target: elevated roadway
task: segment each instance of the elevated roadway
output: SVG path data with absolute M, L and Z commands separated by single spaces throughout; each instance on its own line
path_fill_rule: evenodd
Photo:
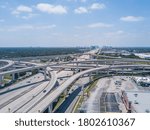
M 2 67 L 0 67 L 0 71 L 2 71 L 12 66 L 15 62 L 10 60 L 0 60 L 0 62 L 3 62 L 8 63 Z
M 11 74 L 23 72 L 28 71 L 35 69 L 46 68 L 48 66 L 46 65 L 42 65 L 40 66 L 36 66 L 24 68 L 12 70 L 8 71 L 0 72 L 0 76 L 3 76 L 7 74 Z
M 59 87 L 53 91 L 49 94 L 29 111 L 27 112 L 34 113 L 39 112 L 43 112 L 58 98 L 72 83 L 82 76 L 86 74 L 90 74 L 90 73 L 103 70 L 116 69 L 121 68 L 119 69 L 130 68 L 146 67 L 150 67 L 150 65 L 117 65 L 119 66 L 115 65 L 117 66 L 107 66 L 99 68 L 94 68 L 89 70 L 83 71 L 79 73 L 78 73 L 71 77 Z
M 109 63 L 109 64 L 113 65 L 117 64 L 116 65 L 126 64 L 130 64 L 143 63 L 150 63 L 150 60 L 138 59 L 124 58 L 119 58 L 119 59 L 117 58 L 115 59 L 104 59 L 96 60 L 98 59 L 87 60 L 75 61 L 63 62 L 50 64 L 48 65 L 52 67 L 55 66 L 61 66 L 69 64 L 67 65 L 72 64 L 73 64 L 77 66 L 79 66 L 81 64 L 89 64 L 94 63 L 95 65 L 95 63 L 103 65 L 101 64 L 104 64 L 105 65 Z
M 49 68 L 49 72 L 50 70 L 49 75 L 51 77 L 49 82 L 46 86 L 46 87 L 43 86 L 42 88 L 44 89 L 37 95 L 39 96 L 36 96 L 30 101 L 24 105 L 22 106 L 18 109 L 13 112 L 17 113 L 15 112 L 20 113 L 27 113 L 29 111 L 40 101 L 49 93 L 50 93 L 50 92 L 53 88 L 55 86 L 57 79 L 56 73 Z
M 57 80 L 57 76 L 55 72 L 49 67 L 47 67 L 47 71 L 48 75 L 50 78 L 50 80 L 48 81 L 46 81 L 42 83 L 35 87 L 32 87 L 32 88 L 25 91 L 17 95 L 15 95 L 10 99 L 4 102 L 0 105 L 0 112 L 27 112 L 38 102 L 49 93 L 50 93 L 50 92 L 53 88 L 54 87 Z
M 42 65 L 40 66 L 35 66 L 29 67 L 18 69 L 8 71 L 0 72 L 0 85 L 1 85 L 3 78 L 6 74 L 10 74 L 14 75 L 12 76 L 14 80 L 15 76 L 13 76 L 17 73 L 29 71 L 36 69 L 44 69 L 45 80 L 46 78 L 46 69 L 47 65 Z

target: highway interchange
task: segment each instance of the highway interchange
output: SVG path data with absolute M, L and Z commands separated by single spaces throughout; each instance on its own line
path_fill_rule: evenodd
M 146 60 L 136 59 L 123 59 L 119 58 L 113 59 L 107 59 L 107 57 L 104 59 L 93 59 L 93 57 L 101 50 L 97 49 L 89 52 L 83 53 L 81 56 L 75 55 L 75 60 L 66 62 L 61 61 L 56 63 L 36 63 L 21 61 L 1 60 L 0 62 L 9 62 L 0 68 L 0 83 L 1 85 L 5 75 L 11 75 L 12 80 L 17 81 L 12 84 L 0 89 L 0 113 L 27 113 L 50 112 L 73 112 L 74 107 L 75 107 L 78 100 L 78 96 L 81 95 L 85 88 L 85 84 L 91 83 L 93 79 L 93 75 L 97 74 L 97 73 L 101 72 L 105 73 L 105 76 L 110 76 L 110 73 L 114 74 L 121 73 L 121 74 L 128 73 L 132 74 L 135 73 L 150 73 L 150 65 L 147 65 L 150 61 Z M 37 70 L 37 73 L 26 77 L 25 79 L 17 80 L 16 74 L 34 71 L 32 70 Z M 60 104 L 57 109 L 54 110 L 54 103 L 57 103 L 59 99 L 63 94 L 67 97 Z M 21 67 L 16 69 L 16 65 Z

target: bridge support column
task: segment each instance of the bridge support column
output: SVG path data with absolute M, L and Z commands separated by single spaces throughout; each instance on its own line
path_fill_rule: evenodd
M 46 67 L 44 70 L 44 79 L 46 80 L 47 79 L 46 72 Z
M 143 73 L 145 71 L 145 67 L 143 67 Z
M 122 76 L 124 73 L 124 69 L 122 69 Z
M 0 85 L 2 85 L 3 76 L 1 74 L 0 77 Z
M 73 70 L 73 74 L 76 74 L 76 70 L 74 68 Z
M 84 84 L 83 86 L 82 84 L 81 89 L 82 94 L 81 94 L 84 98 Z
M 104 59 L 105 66 L 107 64 L 106 61 L 106 59 Z
M 76 72 L 80 71 L 79 70 L 79 66 L 77 62 L 76 66 L 77 64 L 77 68 Z
M 92 73 L 90 73 L 89 76 L 89 82 L 93 81 L 92 80 Z
M 99 73 L 99 71 L 96 71 L 96 75 L 100 74 Z
M 111 64 L 114 66 L 115 62 L 115 61 Z
M 118 75 L 118 71 L 116 69 L 116 75 Z
M 64 92 L 64 95 L 67 96 L 68 94 L 67 88 Z
M 40 70 L 40 69 L 38 68 L 37 70 L 39 74 Z
M 96 67 L 98 67 L 98 62 L 96 62 Z
M 19 77 L 19 73 L 14 73 L 14 80 L 18 79 Z
M 12 76 L 12 81 L 16 80 L 15 79 L 15 73 L 13 73 Z
M 111 74 L 110 73 L 110 70 L 111 66 L 110 65 L 107 71 L 107 75 Z
M 59 56 L 58 61 L 60 64 L 61 59 Z
M 48 108 L 48 113 L 52 113 L 53 105 L 53 103 L 51 103 Z
M 132 102 L 130 100 L 128 108 L 128 113 L 132 113 Z
M 54 102 L 58 102 L 58 98 L 54 100 Z
M 107 75 L 109 75 L 109 68 L 107 71 Z

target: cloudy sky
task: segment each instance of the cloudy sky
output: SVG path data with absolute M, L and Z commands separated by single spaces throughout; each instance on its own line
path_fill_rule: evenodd
M 150 46 L 150 10 L 149 6 L 150 4 L 150 0 L 0 0 L 0 47 L 42 47 L 77 46 L 84 46 L 97 45 L 102 46 L 106 45 L 113 46 Z

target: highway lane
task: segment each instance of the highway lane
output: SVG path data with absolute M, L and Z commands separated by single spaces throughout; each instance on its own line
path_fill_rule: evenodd
M 60 86 L 62 88 L 54 90 L 55 93 L 54 93 L 52 98 L 49 100 L 53 101 L 66 89 L 69 85 L 81 76 L 85 74 L 85 70 L 84 73 L 79 73 L 75 75 L 70 78 Z M 41 102 L 45 101 L 48 101 L 49 103 L 48 98 L 49 94 L 48 93 L 43 96 L 40 96 L 40 100 L 36 100 L 35 107 L 34 106 L 30 107 L 30 109 L 31 110 L 27 109 L 29 110 L 26 109 L 29 108 L 29 107 L 25 106 L 27 107 L 23 109 L 23 111 L 30 112 L 31 111 L 40 104 L 43 104 Z M 86 73 L 90 73 L 94 71 L 95 71 L 103 69 L 101 70 L 107 70 L 109 66 L 105 66 L 107 67 L 103 67 L 100 69 L 101 68 L 96 68 L 96 70 L 95 69 L 95 67 L 93 71 L 92 69 L 86 71 Z M 40 111 L 41 112 L 44 110 L 40 108 L 41 109 L 37 109 L 38 111 L 36 112 Z M 126 67 L 127 66 L 122 66 L 122 68 Z M 132 67 L 136 67 L 134 66 L 129 66 Z M 46 106 L 47 104 L 47 102 L 46 102 Z M 16 111 L 17 112 L 19 109 Z M 41 95 L 43 95 L 42 93 Z M 44 109 L 46 109 L 45 107 Z M 71 81 L 68 81 L 69 80 Z
M 17 73 L 24 72 L 35 69 L 46 68 L 48 66 L 46 65 L 38 65 L 40 66 L 35 66 L 29 67 L 18 69 L 12 70 L 1 72 L 0 71 L 0 76 L 3 76 L 7 74 L 12 74 Z
M 43 85 L 44 90 L 43 88 L 43 92 L 42 90 L 38 95 L 39 96 L 35 96 L 32 100 L 28 102 L 24 105 L 22 106 L 18 109 L 13 112 L 22 113 L 20 112 L 26 113 L 27 112 L 35 106 L 39 101 L 45 97 L 45 95 L 47 95 L 53 88 L 56 82 L 57 78 L 56 73 L 53 71 L 49 72 L 52 73 L 50 74 L 54 76 L 51 76 L 51 78 L 49 82 L 46 86 L 45 88 Z
M 37 96 L 42 90 L 43 92 L 43 86 L 46 86 L 48 83 L 48 81 L 47 81 L 43 83 L 38 86 L 27 93 L 18 98 L 10 103 L 6 106 L 0 109 L 0 112 L 9 112 L 8 110 L 10 107 L 10 112 L 13 112 L 14 111 L 21 107 L 22 105 L 26 104 L 26 103 L 34 98 L 34 96 Z
M 24 61 L 20 61 L 20 63 L 33 65 L 36 66 L 42 66 L 44 64 L 30 62 Z
M 59 71 L 61 72 L 57 73 L 57 78 L 65 77 L 68 76 L 72 76 L 73 75 L 73 71 Z
M 31 91 L 26 90 L 22 92 L 21 90 L 21 94 L 18 94 L 18 95 L 15 93 L 16 96 L 15 97 L 13 96 L 8 96 L 9 98 L 9 100 L 7 100 L 3 101 L 1 108 L 3 106 L 0 111 L 1 112 L 8 112 L 8 108 L 12 109 L 9 111 L 12 112 L 26 112 L 30 110 L 34 105 L 39 102 L 39 100 L 43 99 L 43 97 L 49 93 L 54 86 L 56 82 L 57 78 L 56 74 L 52 69 L 48 67 L 47 70 L 48 73 L 49 71 L 49 77 L 50 75 L 51 79 L 48 84 L 44 84 L 44 83 L 43 81 L 43 86 L 41 83 L 38 87 L 31 89 Z M 58 74 L 60 76 L 65 75 L 69 75 L 73 73 L 73 72 L 68 71 L 67 74 L 65 71 Z M 24 93 L 26 92 L 28 91 L 28 93 Z M 37 95 L 35 94 L 38 93 Z
M 89 69 L 102 66 L 103 65 L 89 65 L 85 64 L 87 65 L 78 64 L 78 68 L 77 65 L 61 65 L 55 66 L 51 66 L 52 69 L 57 69 L 61 68 L 70 69 L 78 69 L 76 68 L 81 69 Z
M 5 109 L 7 112 L 9 108 L 10 109 L 9 112 L 23 112 L 28 111 L 31 107 L 32 109 L 32 105 L 37 103 L 40 100 L 38 99 L 42 99 L 47 93 L 49 93 L 52 88 L 56 82 L 57 79 L 56 76 L 53 76 L 52 75 L 54 75 L 54 72 L 51 72 L 51 75 L 50 77 L 53 79 L 51 79 L 52 83 L 51 81 L 48 86 L 47 84 L 45 88 L 44 87 L 45 94 L 43 94 L 42 90 L 40 93 L 40 89 L 38 89 L 39 87 L 33 88 L 20 93 L 20 94 L 17 95 L 9 99 L 9 100 L 2 103 L 1 108 L 2 111 L 5 112 Z M 40 67 L 42 68 L 43 67 L 47 67 L 44 65 L 38 65 L 33 63 L 33 65 L 37 65 L 36 66 L 24 68 L 22 69 L 12 70 L 5 72 L 0 73 L 2 75 L 9 73 L 9 74 L 17 72 L 27 71 L 28 70 L 33 69 L 37 68 L 36 69 Z M 29 62 L 22 62 L 26 64 L 32 64 Z M 30 97 L 31 99 L 31 93 L 33 93 L 32 96 L 33 99 L 31 101 Z M 43 86 L 45 86 L 45 84 L 43 82 L 40 86 L 39 84 L 40 87 L 42 84 L 44 84 Z M 51 69 L 47 70 L 50 71 L 51 71 Z M 7 107 L 7 111 L 5 108 Z M 29 97 L 28 98 L 28 99 L 25 98 Z M 38 93 L 37 95 L 35 94 Z M 27 100 L 24 100 L 25 99 Z M 16 105 L 18 106 L 15 106 Z
M 64 83 L 67 79 L 73 75 L 73 71 L 59 71 L 61 72 L 57 73 L 57 80 L 59 84 L 59 86 Z
M 11 95 L 6 95 L 8 96 L 2 99 L 4 100 L 1 100 L 0 105 L 0 109 L 6 106 L 12 102 L 16 100 L 27 93 L 32 90 L 39 85 L 41 84 L 39 82 L 38 84 L 30 86 L 30 88 L 22 89 L 22 91 L 19 90 L 19 92 L 13 91 L 16 93 L 11 93 Z M 8 97 L 8 98 L 7 99 L 7 97 Z
M 6 106 L 1 109 L 0 108 L 0 112 L 20 112 L 26 111 L 33 106 L 35 102 L 36 103 L 41 99 L 48 93 L 50 92 L 50 91 L 54 86 L 56 82 L 57 78 L 57 77 L 54 71 L 52 71 L 52 69 L 48 67 L 47 70 L 48 74 L 49 72 L 50 81 L 46 81 L 41 84 L 37 87 L 33 89 L 27 93 L 23 95 L 17 99 L 16 99 Z M 9 107 L 11 109 L 8 111 Z
M 2 89 L 0 89 L 0 100 L 1 98 L 1 93 L 4 93 L 11 90 L 19 88 L 25 86 L 30 86 L 30 84 L 33 84 L 44 80 L 44 75 L 41 73 L 37 73 L 39 74 L 36 74 L 30 77 L 16 83 Z
M 16 91 L 11 91 L 7 93 L 5 93 L 1 95 L 0 96 L 0 104 L 5 103 L 3 102 L 7 102 L 6 101 L 11 99 L 17 95 L 18 95 L 23 92 L 28 90 L 29 89 L 30 89 L 41 84 L 42 82 L 38 83 L 37 83 L 30 85 L 29 86 L 18 89 L 14 90 Z M 44 82 L 44 81 L 43 80 L 43 82 Z
M 15 62 L 10 60 L 0 60 L 0 62 L 7 62 L 8 64 L 2 67 L 0 67 L 0 71 L 4 71 L 3 70 L 8 68 L 12 66 Z
M 11 98 L 12 99 L 15 99 L 13 98 L 17 96 L 19 99 L 18 95 L 19 95 L 25 91 L 27 92 L 29 88 L 31 91 L 30 87 L 31 89 L 32 87 L 40 85 L 43 81 L 44 77 L 40 72 L 39 74 L 37 74 L 31 77 L 19 82 L 8 87 L 1 90 L 0 93 L 0 105 L 5 103 L 6 102 L 10 101 L 11 100 L 11 103 L 12 102 Z M 30 82 L 30 83 L 27 82 L 31 81 Z
M 29 111 L 30 112 L 40 112 L 38 111 L 42 112 L 56 99 L 60 96 L 58 95 L 61 95 L 63 91 L 67 89 L 69 85 L 79 78 L 81 76 L 85 74 L 86 74 L 102 70 L 107 70 L 111 68 L 111 69 L 124 68 L 133 68 L 137 67 L 135 68 L 140 67 L 150 67 L 149 65 L 118 65 L 114 66 L 107 66 L 99 68 L 94 68 L 89 70 L 83 71 L 79 73 L 78 73 L 71 77 L 59 87 L 54 91 L 45 97 L 42 101 Z
M 120 62 L 125 63 L 129 62 L 137 64 L 135 63 L 137 62 L 141 62 L 150 63 L 150 60 L 138 59 L 124 58 L 118 58 L 120 59 L 117 58 L 115 59 L 97 59 L 99 60 L 95 59 L 91 59 L 85 60 L 76 61 L 62 62 L 58 64 L 48 64 L 51 66 L 65 65 L 68 64 L 77 64 L 78 62 L 78 64 L 82 63 L 86 64 L 87 63 L 98 63 L 96 62 L 101 63 L 105 63 L 110 62 L 111 63 Z

